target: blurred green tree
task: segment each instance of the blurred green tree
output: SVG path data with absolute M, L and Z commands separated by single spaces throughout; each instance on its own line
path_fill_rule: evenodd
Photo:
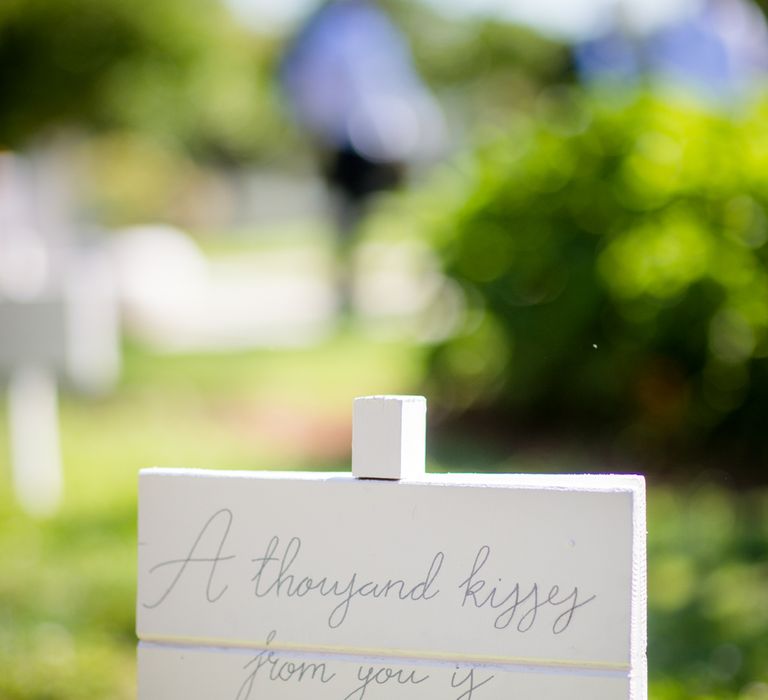
M 415 62 L 425 79 L 443 98 L 453 118 L 469 126 L 494 127 L 505 122 L 511 110 L 531 108 L 544 86 L 572 82 L 574 75 L 569 46 L 564 43 L 543 36 L 530 29 L 505 21 L 491 18 L 461 19 L 439 12 L 423 3 L 410 0 L 385 0 L 381 3 L 388 8 L 411 42 Z
M 86 127 L 95 130 L 116 127 L 145 131 L 204 155 L 236 159 L 270 147 L 280 120 L 273 112 L 266 63 L 273 49 L 271 43 L 249 35 L 234 23 L 218 0 L 138 0 L 128 3 L 117 0 L 7 0 L 0 5 L 0 145 L 15 149 L 53 128 L 64 126 Z
M 464 169 L 465 192 L 445 220 L 440 247 L 448 273 L 465 287 L 471 308 L 461 334 L 435 349 L 430 362 L 434 391 L 455 408 L 486 406 L 505 408 L 538 422 L 563 421 L 592 433 L 617 435 L 644 450 L 652 446 L 675 452 L 719 443 L 728 446 L 730 464 L 752 465 L 752 474 L 764 480 L 768 443 L 763 424 L 768 404 L 768 138 L 764 125 L 768 106 L 763 101 L 737 114 L 713 113 L 687 103 L 672 104 L 646 95 L 629 102 L 599 102 L 561 91 L 541 100 L 537 119 L 511 118 L 509 132 L 486 143 Z

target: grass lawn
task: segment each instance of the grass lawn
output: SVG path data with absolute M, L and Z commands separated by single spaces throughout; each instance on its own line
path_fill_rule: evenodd
M 246 469 L 342 468 L 348 465 L 352 397 L 365 394 L 418 391 L 421 368 L 420 351 L 402 344 L 374 342 L 349 331 L 313 350 L 267 351 L 211 356 L 158 356 L 136 347 L 127 348 L 124 378 L 117 392 L 99 401 L 64 397 L 61 412 L 63 449 L 66 469 L 66 499 L 61 514 L 47 521 L 30 520 L 16 509 L 11 499 L 5 414 L 0 411 L 0 699 L 78 700 L 135 698 L 135 644 L 134 631 L 136 482 L 138 469 L 151 465 Z M 653 486 L 649 494 L 650 626 L 652 697 L 661 700 L 689 698 L 760 700 L 768 699 L 768 493 L 729 493 L 704 478 L 686 487 Z M 478 464 L 489 467 L 482 445 L 468 440 L 462 449 L 469 472 Z M 511 456 L 489 466 L 507 470 L 525 470 L 525 461 Z M 433 459 L 432 468 L 447 466 Z

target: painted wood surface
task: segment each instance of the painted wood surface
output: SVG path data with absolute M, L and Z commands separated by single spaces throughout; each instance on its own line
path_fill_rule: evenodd
M 190 700 L 253 700 L 264 698 L 271 700 L 394 700 L 493 700 L 521 698 L 527 700 L 612 700 L 629 697 L 629 681 L 626 675 L 607 672 L 544 672 L 540 669 L 442 663 L 406 662 L 383 658 L 375 659 L 314 655 L 266 650 L 186 648 L 142 643 L 139 649 L 139 695 L 142 700 L 167 700 L 172 697 Z
M 138 634 L 146 643 L 140 649 L 140 700 L 155 698 L 243 697 L 352 699 L 370 667 L 380 674 L 364 688 L 365 697 L 431 698 L 510 697 L 620 699 L 645 697 L 645 556 L 644 485 L 640 477 L 606 476 L 434 475 L 407 482 L 368 481 L 337 474 L 147 470 L 140 476 Z M 326 683 L 297 679 L 300 662 L 333 665 L 334 678 Z M 450 687 L 473 670 L 479 679 L 494 676 L 484 687 Z M 418 684 L 398 682 L 419 668 L 430 678 Z M 274 678 L 275 657 L 293 663 Z M 258 666 L 252 685 L 241 686 Z

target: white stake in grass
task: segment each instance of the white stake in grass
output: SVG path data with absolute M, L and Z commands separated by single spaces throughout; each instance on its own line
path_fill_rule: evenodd
M 19 367 L 11 376 L 8 391 L 8 404 L 14 490 L 21 507 L 31 515 L 44 516 L 52 514 L 59 506 L 62 494 L 62 469 L 60 453 L 57 388 L 55 374 L 39 367 Z

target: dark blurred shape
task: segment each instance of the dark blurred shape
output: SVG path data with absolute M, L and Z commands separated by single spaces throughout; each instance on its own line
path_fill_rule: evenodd
M 443 130 L 440 110 L 414 68 L 406 41 L 381 7 L 373 0 L 330 0 L 321 5 L 310 17 L 288 48 L 280 69 L 281 82 L 296 120 L 313 139 L 317 147 L 324 177 L 337 200 L 337 226 L 343 248 L 347 246 L 360 221 L 370 197 L 377 192 L 397 187 L 402 181 L 408 164 L 435 151 L 440 142 Z
M 765 77 L 768 70 L 768 29 L 762 11 L 749 0 L 703 0 L 682 17 L 649 31 L 634 30 L 617 12 L 610 31 L 602 36 L 577 46 L 575 50 L 576 62 L 580 73 L 587 82 L 607 82 L 635 86 L 649 79 L 653 82 L 670 83 L 676 88 L 683 87 L 709 99 L 726 100 L 743 95 Z

